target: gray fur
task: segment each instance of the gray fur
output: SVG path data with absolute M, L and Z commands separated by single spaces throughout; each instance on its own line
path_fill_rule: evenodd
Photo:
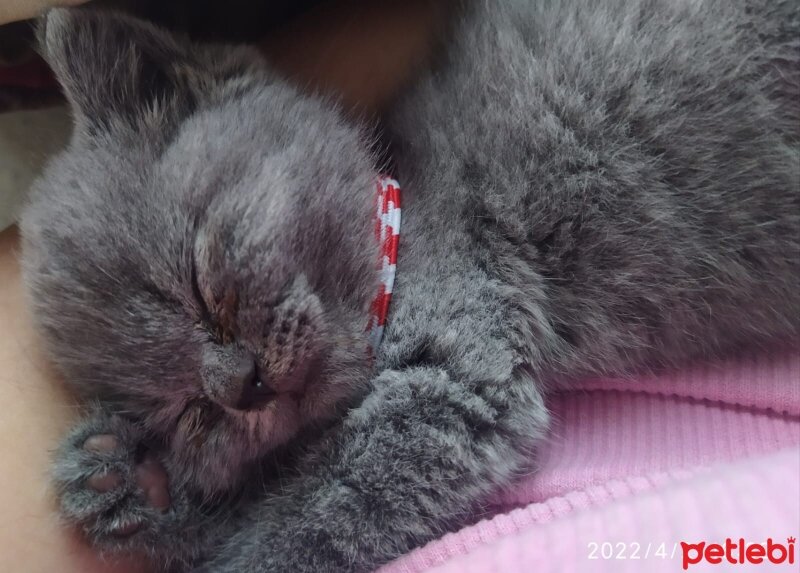
M 64 439 L 56 455 L 58 462 L 54 467 L 53 476 L 62 519 L 68 524 L 78 526 L 100 551 L 110 554 L 143 550 L 159 569 L 185 569 L 203 555 L 203 549 L 223 535 L 233 533 L 229 520 L 237 508 L 228 498 L 210 500 L 197 496 L 192 489 L 180 486 L 170 488 L 171 508 L 163 513 L 144 502 L 136 480 L 136 468 L 148 446 L 149 440 L 144 428 L 123 417 L 109 414 L 101 406 L 94 404 L 87 411 L 84 419 Z M 86 480 L 93 475 L 114 472 L 122 478 L 122 486 L 99 494 L 86 486 Z M 103 453 L 87 451 L 83 446 L 88 437 L 108 433 L 117 437 L 120 447 L 113 451 Z M 164 455 L 161 460 L 171 476 L 180 476 L 181 472 L 175 466 L 180 460 Z M 115 534 L 120 528 L 131 524 L 147 524 L 133 536 L 122 536 Z M 169 543 L 170 551 L 164 551 L 165 542 Z
M 334 106 L 294 91 L 265 71 L 247 51 L 221 48 L 196 51 L 141 23 L 74 12 L 50 12 L 44 34 L 44 49 L 76 107 L 79 135 L 43 176 L 23 222 L 26 274 L 36 315 L 57 364 L 76 388 L 103 405 L 72 436 L 111 432 L 128 417 L 169 471 L 173 505 L 165 515 L 147 515 L 146 529 L 120 544 L 87 508 L 146 513 L 120 494 L 97 500 L 80 485 L 97 466 L 70 437 L 56 464 L 63 509 L 100 547 L 145 548 L 162 564 L 192 563 L 199 572 L 369 570 L 460 525 L 488 496 L 525 470 L 548 421 L 542 398 L 548 388 L 584 374 L 623 374 L 730 354 L 741 347 L 796 340 L 800 331 L 800 97 L 798 80 L 800 11 L 796 2 L 745 0 L 474 1 L 462 3 L 436 67 L 396 103 L 386 122 L 405 195 L 400 261 L 390 321 L 372 373 L 363 354 L 366 307 L 375 285 L 369 215 L 375 170 L 363 131 L 344 123 Z M 225 382 L 224 369 L 203 378 L 203 357 L 227 349 L 265 358 L 264 368 L 296 384 L 294 365 L 312 363 L 305 409 L 247 424 L 241 415 L 214 406 L 212 389 Z M 264 477 L 273 465 L 267 453 L 301 429 L 340 419 L 320 437 L 292 444 L 296 458 L 279 478 Z M 203 320 L 200 298 L 225 332 L 218 336 L 196 327 Z M 118 61 L 147 64 L 132 77 Z M 288 311 L 305 316 L 301 335 Z M 191 287 L 192 260 L 198 263 L 198 288 Z M 124 460 L 99 461 L 129 471 Z
M 77 132 L 68 151 L 53 161 L 39 183 L 23 221 L 25 272 L 38 322 L 46 337 L 54 360 L 76 390 L 142 422 L 149 431 L 169 439 L 187 478 L 208 493 L 233 486 L 242 467 L 291 437 L 300 424 L 335 416 L 334 404 L 366 384 L 369 368 L 363 337 L 367 304 L 376 289 L 371 215 L 374 190 L 371 159 L 361 130 L 346 124 L 329 104 L 300 94 L 267 72 L 254 51 L 227 48 L 195 49 L 144 23 L 87 11 L 51 11 L 42 32 L 44 54 L 55 69 L 75 109 Z M 296 390 L 308 378 L 305 399 L 299 403 L 285 394 L 262 412 L 230 415 L 207 397 L 224 393 L 221 365 L 232 363 L 245 351 L 258 359 L 262 376 L 278 390 Z M 211 417 L 217 422 L 212 428 L 197 427 Z

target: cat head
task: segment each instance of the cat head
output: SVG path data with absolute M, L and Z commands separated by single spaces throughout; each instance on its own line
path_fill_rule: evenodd
M 124 16 L 77 9 L 57 9 L 44 15 L 39 32 L 42 53 L 54 70 L 72 107 L 76 127 L 69 147 L 51 163 L 36 184 L 22 221 L 25 275 L 35 316 L 51 354 L 67 381 L 85 397 L 110 403 L 119 413 L 137 419 L 173 449 L 191 478 L 210 491 L 226 488 L 242 468 L 309 425 L 332 417 L 364 385 L 370 369 L 365 332 L 369 302 L 377 291 L 377 250 L 372 221 L 376 172 L 363 131 L 344 120 L 334 106 L 318 98 L 302 94 L 269 72 L 258 53 L 245 48 L 196 46 L 145 23 Z

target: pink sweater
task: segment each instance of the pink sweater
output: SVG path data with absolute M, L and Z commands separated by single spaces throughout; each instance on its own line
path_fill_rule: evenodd
M 738 363 L 690 370 L 659 378 L 635 380 L 590 380 L 552 397 L 549 403 L 555 422 L 548 441 L 539 449 L 538 471 L 497 497 L 487 511 L 492 517 L 437 540 L 382 568 L 380 573 L 578 571 L 682 571 L 685 557 L 688 570 L 800 570 L 800 551 L 786 539 L 800 535 L 800 353 L 792 351 L 769 357 L 742 357 Z M 745 547 L 753 543 L 779 542 L 788 552 L 783 564 L 737 563 L 740 537 Z M 717 542 L 726 553 L 716 567 L 705 560 L 706 547 Z M 713 563 L 718 548 L 710 548 L 708 555 Z M 725 544 L 729 537 L 736 546 L 727 551 Z M 774 548 L 773 558 L 779 559 L 782 550 Z

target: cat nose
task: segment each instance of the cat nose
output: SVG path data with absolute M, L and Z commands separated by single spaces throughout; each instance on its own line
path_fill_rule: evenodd
M 238 398 L 234 407 L 241 410 L 249 410 L 257 408 L 263 405 L 272 399 L 276 395 L 275 391 L 271 388 L 260 378 L 257 366 L 255 360 L 249 356 L 245 356 L 241 358 L 231 381 L 231 385 L 239 391 Z

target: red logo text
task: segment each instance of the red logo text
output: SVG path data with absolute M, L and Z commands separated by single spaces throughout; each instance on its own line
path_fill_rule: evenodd
M 683 570 L 687 570 L 689 566 L 704 562 L 711 564 L 719 564 L 725 562 L 732 565 L 769 563 L 776 564 L 794 564 L 796 559 L 795 538 L 790 536 L 784 544 L 769 538 L 763 543 L 748 543 L 742 538 L 735 541 L 730 538 L 726 539 L 724 544 L 702 542 L 694 543 L 681 542 Z

